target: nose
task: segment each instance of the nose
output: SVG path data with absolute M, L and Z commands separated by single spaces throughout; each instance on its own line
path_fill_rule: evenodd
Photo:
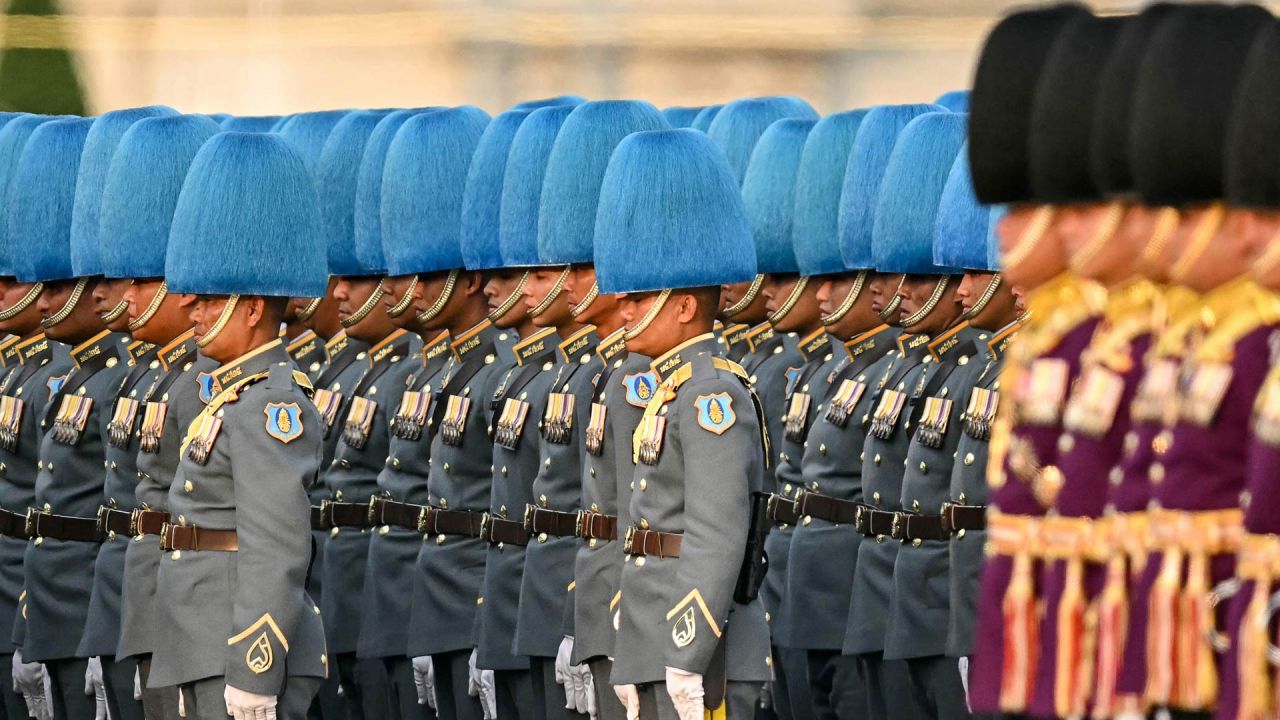
M 344 301 L 348 299 L 349 295 L 349 283 L 345 281 L 339 281 L 334 288 L 333 294 L 335 299 L 339 301 Z

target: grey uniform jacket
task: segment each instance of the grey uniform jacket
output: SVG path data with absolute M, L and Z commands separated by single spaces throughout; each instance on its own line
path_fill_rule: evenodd
M 900 511 L 901 482 L 910 438 L 908 425 L 915 393 L 923 391 L 919 381 L 933 361 L 928 352 L 929 337 L 922 334 L 903 334 L 897 340 L 901 356 L 888 374 L 881 377 L 873 390 L 872 410 L 861 458 L 862 467 L 863 501 L 873 510 L 890 513 Z M 892 584 L 892 574 L 899 543 L 885 534 L 859 543 L 850 606 L 842 652 L 849 655 L 883 651 Z
M 8 516 L 9 533 L 0 534 L 0 620 L 6 628 L 15 628 L 24 591 L 23 562 L 28 540 L 23 530 L 26 509 L 34 505 L 38 455 L 44 431 L 40 424 L 43 410 L 51 393 L 51 380 L 66 376 L 72 364 L 66 346 L 40 334 L 7 346 L 4 350 L 5 368 L 0 387 L 0 401 L 3 405 L 3 426 L 0 430 L 0 508 L 17 516 Z M 11 654 L 15 648 L 11 633 L 0 633 L 0 653 Z
M 938 517 L 949 497 L 950 477 L 958 448 L 966 403 L 981 363 L 975 360 L 978 346 L 984 346 L 991 334 L 966 327 L 953 328 L 930 343 L 931 364 L 920 400 L 913 404 L 909 431 L 911 438 L 904 471 L 899 504 L 904 513 Z M 945 539 L 919 539 L 901 542 L 893 570 L 884 656 L 890 660 L 940 656 L 944 652 L 949 621 L 949 542 Z
M 139 410 L 145 424 L 148 415 L 160 421 L 153 442 L 139 443 L 139 452 L 135 461 L 138 471 L 134 493 L 138 509 L 163 512 L 168 510 L 168 493 L 177 471 L 182 441 L 189 426 L 203 408 L 212 386 L 212 374 L 218 363 L 197 354 L 193 331 L 187 331 L 160 350 L 157 356 L 163 374 L 142 395 L 143 407 Z M 153 533 L 135 536 L 127 545 L 121 605 L 121 628 L 119 644 L 115 654 L 120 658 L 152 653 L 158 640 L 166 634 L 160 628 L 162 614 L 156 610 L 157 578 L 161 556 L 159 536 Z
M 129 369 L 108 410 L 111 414 L 107 435 L 103 508 L 126 513 L 136 507 L 135 488 L 137 483 L 138 427 L 143 419 L 144 396 L 161 371 L 157 346 L 135 341 L 128 346 Z M 114 656 L 119 645 L 121 622 L 121 603 L 126 554 L 130 538 L 112 531 L 107 533 L 99 549 L 95 565 L 87 624 L 77 652 L 78 656 Z
M 783 422 L 780 434 L 771 438 L 773 444 L 781 446 L 771 491 L 790 501 L 803 482 L 801 464 L 809 431 L 817 415 L 817 408 L 825 399 L 828 386 L 826 378 L 836 362 L 829 335 L 822 329 L 800 340 L 798 346 L 800 365 L 786 369 L 784 373 L 770 377 L 767 382 L 783 385 Z M 790 613 L 784 606 L 784 592 L 789 583 L 788 558 L 793 527 L 784 523 L 775 526 L 766 538 L 765 546 L 769 564 L 761 594 L 770 624 L 773 643 L 781 647 L 792 647 Z
M 345 393 L 338 420 L 331 431 L 340 435 L 334 458 L 323 474 L 330 501 L 366 505 L 378 491 L 377 478 L 389 451 L 388 421 L 396 410 L 408 374 L 413 371 L 414 362 L 405 360 L 418 350 L 418 336 L 399 330 L 370 347 L 365 360 L 357 363 L 363 370 Z M 321 607 L 329 651 L 335 653 L 357 652 L 359 646 L 364 588 L 370 533 L 367 527 L 333 527 L 326 543 L 321 569 L 323 589 Z
M 46 429 L 41 441 L 34 508 L 58 515 L 94 519 L 103 497 L 105 445 L 112 400 L 128 366 L 121 360 L 126 337 L 105 331 L 71 350 L 74 366 L 52 395 L 40 418 Z M 24 657 L 36 661 L 74 658 L 88 619 L 93 568 L 99 548 L 98 543 L 38 536 L 28 544 L 23 564 L 26 584 Z
M 280 341 L 276 339 L 219 368 L 215 374 L 219 394 L 201 411 L 184 437 L 179 468 L 168 497 L 173 523 L 207 529 L 236 530 L 238 551 L 172 551 L 162 557 L 158 579 L 157 610 L 164 616 L 164 637 L 155 647 L 149 685 L 159 688 L 223 675 L 227 684 L 256 694 L 279 695 L 288 676 L 324 677 L 327 669 L 322 622 L 304 587 L 310 548 L 308 488 L 318 470 L 321 453 L 320 421 Z
M 540 457 L 538 422 L 542 417 L 555 365 L 553 358 L 560 340 L 551 327 L 523 339 L 512 348 L 518 364 L 506 373 L 495 392 L 492 459 L 494 469 L 490 508 L 491 517 L 507 522 L 522 523 L 525 506 L 533 501 L 533 482 L 538 473 Z M 528 658 L 514 654 L 513 647 L 526 546 L 493 542 L 488 549 L 482 590 L 476 621 L 477 665 L 483 669 L 510 670 L 528 668 Z M 557 616 L 546 621 L 558 625 L 561 618 Z
M 988 444 L 991 425 L 998 407 L 1000 391 L 1000 375 L 1004 365 L 1005 351 L 1020 326 L 1016 323 L 1001 330 L 981 348 L 986 356 L 973 363 L 981 368 L 972 388 L 989 391 L 994 395 L 983 397 L 961 426 L 956 459 L 950 478 L 950 502 L 962 505 L 985 506 L 989 497 L 986 473 L 989 454 Z M 950 544 L 950 610 L 945 654 L 955 657 L 970 656 L 972 652 L 977 614 L 979 584 L 984 560 L 985 530 L 968 530 L 953 534 Z M 974 390 L 970 390 L 970 397 L 956 400 L 970 406 Z
M 818 404 L 801 464 L 803 487 L 797 491 L 862 503 L 861 457 L 873 392 L 867 390 L 885 373 L 896 356 L 898 329 L 883 325 L 848 341 L 837 353 L 847 358 L 822 380 L 829 388 L 826 401 Z M 787 634 L 792 647 L 802 649 L 840 650 L 843 639 L 859 543 L 863 537 L 851 523 L 836 524 L 820 517 L 801 517 L 792 535 L 787 566 L 789 573 L 784 602 L 791 620 Z
M 780 460 L 782 431 L 782 420 L 786 405 L 786 384 L 778 379 L 783 377 L 788 369 L 801 366 L 802 359 L 798 351 L 796 339 L 790 335 L 776 333 L 767 322 L 748 331 L 744 340 L 747 345 L 747 351 L 740 363 L 748 375 L 751 385 L 763 406 L 767 431 L 771 442 L 771 453 L 770 464 L 776 466 Z M 751 489 L 754 491 L 772 491 L 772 482 Z
M 574 514 L 582 508 L 582 469 L 585 452 L 584 429 L 590 421 L 590 404 L 594 388 L 593 379 L 601 372 L 601 362 L 594 352 L 599 342 L 594 326 L 588 326 L 563 339 L 558 348 L 556 364 L 540 424 L 540 465 L 532 486 L 533 504 L 539 509 Z M 574 536 L 559 536 L 545 532 L 541 525 L 532 526 L 524 564 L 513 649 L 516 654 L 538 657 L 555 657 L 564 635 L 574 635 L 573 627 L 564 628 L 566 609 L 572 606 L 574 587 L 574 564 L 580 541 Z
M 765 469 L 764 444 L 756 402 L 741 368 L 719 356 L 715 338 L 708 333 L 687 341 L 654 361 L 653 367 L 662 385 L 648 406 L 636 436 L 635 490 L 630 503 L 631 527 L 683 535 L 680 557 L 626 557 L 622 571 L 619 629 L 611 683 L 624 684 L 664 681 L 666 666 L 707 675 L 720 644 L 724 642 L 725 676 L 729 681 L 763 681 L 769 678 L 769 639 L 759 598 L 744 606 L 734 601 L 734 591 L 742 566 L 748 530 L 751 488 L 761 483 Z
M 657 385 L 648 357 L 626 352 L 623 328 L 602 340 L 597 352 L 604 366 L 596 380 L 592 402 L 597 424 L 604 423 L 602 428 L 589 428 L 587 434 L 597 433 L 598 442 L 587 438 L 582 480 L 582 501 L 584 510 L 617 517 L 617 528 L 626 528 L 633 479 L 632 436 L 647 403 Z M 577 664 L 596 658 L 613 656 L 616 632 L 613 625 L 613 612 L 616 607 L 623 559 L 622 543 L 615 539 L 580 540 L 574 565 L 573 620 L 574 649 L 572 661 Z
M 402 527 L 383 524 L 370 536 L 364 586 L 363 616 L 357 654 L 361 657 L 403 657 L 406 651 L 405 628 L 409 628 L 416 559 L 423 540 L 419 532 Z M 429 395 L 449 361 L 449 336 L 446 331 L 425 345 L 417 358 L 410 358 L 400 363 L 411 369 L 398 398 L 390 391 L 384 396 L 390 420 L 389 451 L 377 480 L 379 495 L 395 501 L 423 505 L 427 503 L 430 438 L 425 439 L 419 416 L 429 408 L 416 402 L 424 391 Z M 405 397 L 406 392 L 419 394 Z
M 499 330 L 486 321 L 454 338 L 450 346 L 451 364 L 439 382 L 432 384 L 432 410 L 421 440 L 414 447 L 415 455 L 427 453 L 422 443 L 430 444 L 427 496 L 422 502 L 438 508 L 482 514 L 488 511 L 493 481 L 493 450 L 490 430 L 493 420 L 490 400 L 499 382 L 515 363 L 509 347 L 500 350 L 495 344 L 498 337 L 515 333 Z M 412 596 L 411 621 L 408 631 L 408 656 L 413 657 L 465 650 L 474 646 L 473 633 L 485 570 L 488 544 L 479 537 L 441 534 L 418 541 Z M 393 458 L 400 458 L 402 465 L 415 456 L 401 457 L 401 452 L 410 452 L 409 443 L 394 443 Z

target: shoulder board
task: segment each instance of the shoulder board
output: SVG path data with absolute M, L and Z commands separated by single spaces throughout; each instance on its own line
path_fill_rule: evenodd
M 304 373 L 295 369 L 292 373 L 293 381 L 302 388 L 307 391 L 311 391 L 314 389 L 313 384 L 309 377 Z
M 749 383 L 749 376 L 743 367 L 739 364 L 731 360 L 717 356 L 712 358 L 712 364 L 715 368 L 729 372 L 737 376 L 741 379 Z
M 212 413 L 224 405 L 237 401 L 240 393 L 244 388 L 268 377 L 269 371 L 243 377 L 220 392 L 206 405 L 206 412 Z

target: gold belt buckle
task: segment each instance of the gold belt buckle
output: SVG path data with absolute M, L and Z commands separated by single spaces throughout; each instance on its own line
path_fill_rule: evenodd
M 417 531 L 424 534 L 428 532 L 430 512 L 433 508 L 429 506 L 425 506 L 420 508 L 416 522 L 416 527 Z
M 97 530 L 100 535 L 106 535 L 107 531 L 106 522 L 108 508 L 106 506 L 100 505 L 95 516 Z
M 382 503 L 378 502 L 383 499 L 376 495 L 370 497 L 367 506 L 367 522 L 372 526 L 381 524 L 378 510 L 380 509 Z
M 29 507 L 25 517 L 24 528 L 25 534 L 31 537 L 35 537 L 37 526 L 36 512 L 35 508 Z
M 633 526 L 629 526 L 624 537 L 624 553 L 628 554 L 632 554 L 634 536 L 637 529 Z
M 522 521 L 522 525 L 525 532 L 531 535 L 534 533 L 534 519 L 537 508 L 534 504 L 528 503 L 525 507 Z
M 172 526 L 171 523 L 163 522 L 160 531 L 160 543 L 162 551 L 167 551 L 171 549 L 170 532 Z
M 903 513 L 895 512 L 892 519 L 890 531 L 890 536 L 892 539 L 903 540 Z
M 491 542 L 492 518 L 491 514 L 488 512 L 484 512 L 481 517 L 480 538 L 481 539 L 486 542 Z
M 140 508 L 135 508 L 130 512 L 129 531 L 131 536 L 136 537 L 141 534 L 139 530 L 140 520 L 142 509 Z
M 575 513 L 575 536 L 581 538 L 586 538 L 586 522 L 585 520 L 587 511 L 579 510 Z

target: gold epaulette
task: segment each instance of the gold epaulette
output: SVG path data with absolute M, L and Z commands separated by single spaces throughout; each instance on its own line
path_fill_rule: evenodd
M 1085 322 L 1102 314 L 1105 306 L 1107 294 L 1105 289 L 1095 282 L 1085 280 L 1067 273 L 1036 290 L 1029 302 L 1032 318 L 1020 333 L 1019 344 L 1023 346 L 1019 354 L 1024 357 L 1036 357 L 1046 354 L 1057 346 L 1065 336 Z
M 315 390 L 309 377 L 304 373 L 294 369 L 292 376 L 295 383 L 308 392 Z
M 1139 336 L 1151 332 L 1155 319 L 1155 307 L 1159 294 L 1155 284 L 1145 280 L 1138 280 L 1116 290 L 1109 295 L 1102 325 L 1096 330 L 1084 355 L 1085 363 L 1098 363 L 1117 373 L 1127 372 L 1133 367 L 1135 359 L 1132 355 L 1132 341 Z
M 731 360 L 713 355 L 712 360 L 713 367 L 732 373 L 745 381 L 749 381 L 749 376 L 743 367 L 739 364 Z
M 268 377 L 269 371 L 246 376 L 219 392 L 196 417 L 189 426 L 186 433 L 181 446 L 182 452 L 185 453 L 188 445 L 201 428 L 203 417 L 214 415 L 225 405 L 237 401 L 241 390 L 248 385 L 264 379 Z
M 673 392 L 686 382 L 693 378 L 693 363 L 689 362 L 681 366 L 662 383 L 662 387 Z M 742 366 L 730 360 L 717 356 L 711 356 L 712 366 L 717 369 L 732 373 L 740 378 L 745 382 L 749 383 L 749 376 Z M 664 401 L 671 400 L 668 396 Z
M 1242 337 L 1262 326 L 1280 322 L 1280 301 L 1275 294 L 1266 290 L 1252 281 L 1245 281 L 1225 289 L 1211 301 L 1214 306 L 1226 305 L 1230 311 L 1216 311 L 1212 328 L 1194 350 L 1192 356 L 1197 363 L 1230 363 L 1234 358 L 1235 346 Z

